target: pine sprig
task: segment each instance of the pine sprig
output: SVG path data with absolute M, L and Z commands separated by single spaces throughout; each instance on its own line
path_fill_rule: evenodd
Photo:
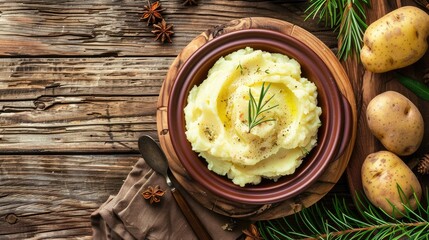
M 313 19 L 318 18 L 320 23 L 324 19 L 325 25 L 333 29 L 338 32 L 339 49 L 337 54 L 338 58 L 344 60 L 354 53 L 355 54 L 359 55 L 362 44 L 363 35 L 367 27 L 366 21 L 365 7 L 369 5 L 369 0 L 310 0 L 310 4 L 306 11 L 308 14 L 306 19 L 311 18 Z
M 261 114 L 270 110 L 278 106 L 278 104 L 270 107 L 265 108 L 270 100 L 276 95 L 274 94 L 264 102 L 263 100 L 265 97 L 271 85 L 271 82 L 265 89 L 265 82 L 263 82 L 262 85 L 261 90 L 258 101 L 257 102 L 253 95 L 250 88 L 249 89 L 249 93 L 248 114 L 248 128 L 249 128 L 248 132 L 250 133 L 251 129 L 256 126 L 262 123 L 270 121 L 275 121 L 275 119 L 265 119 L 265 116 L 262 116 Z
M 322 204 L 318 203 L 291 216 L 267 221 L 262 221 L 258 222 L 258 228 L 263 239 L 345 239 L 399 239 L 429 239 L 429 189 L 426 187 L 426 202 L 417 202 L 417 209 L 413 210 L 406 206 L 406 202 L 404 203 L 405 211 L 402 218 L 398 219 L 394 218 L 382 210 L 372 205 L 366 197 L 357 195 L 357 209 L 350 207 L 345 199 L 334 198 L 332 206 L 328 209 Z

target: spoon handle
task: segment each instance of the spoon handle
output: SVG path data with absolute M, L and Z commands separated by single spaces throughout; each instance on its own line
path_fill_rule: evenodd
M 205 227 L 202 223 L 198 218 L 194 211 L 192 210 L 187 202 L 182 195 L 179 190 L 172 186 L 171 191 L 171 192 L 177 203 L 182 212 L 188 221 L 188 222 L 199 240 L 210 240 L 212 239 L 209 233 Z

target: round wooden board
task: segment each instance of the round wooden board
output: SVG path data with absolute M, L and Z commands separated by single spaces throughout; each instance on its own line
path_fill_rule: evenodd
M 351 155 L 355 141 L 357 121 L 356 105 L 353 90 L 346 73 L 336 57 L 328 47 L 316 37 L 300 27 L 284 21 L 270 18 L 254 17 L 234 20 L 226 24 L 208 30 L 198 36 L 188 44 L 178 56 L 172 64 L 168 72 L 162 87 L 158 103 L 157 116 L 157 126 L 160 143 L 168 158 L 170 166 L 175 177 L 182 187 L 201 204 L 207 208 L 223 215 L 238 218 L 245 218 L 255 220 L 264 220 L 277 218 L 290 215 L 300 210 L 304 207 L 308 207 L 315 203 L 331 190 L 345 170 Z M 167 112 L 169 94 L 178 72 L 183 64 L 196 50 L 207 42 L 223 34 L 243 29 L 251 29 L 253 28 L 268 29 L 292 36 L 306 44 L 315 51 L 332 72 L 340 90 L 348 100 L 352 108 L 353 118 L 353 130 L 351 142 L 341 157 L 331 163 L 327 169 L 318 180 L 309 188 L 304 192 L 293 198 L 274 204 L 251 205 L 232 202 L 226 199 L 222 199 L 203 189 L 201 185 L 191 179 L 175 154 L 169 135 Z

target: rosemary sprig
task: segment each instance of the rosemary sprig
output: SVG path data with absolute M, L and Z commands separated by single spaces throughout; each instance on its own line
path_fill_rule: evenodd
M 267 100 L 263 103 L 263 99 L 264 99 L 271 85 L 271 83 L 270 82 L 266 88 L 265 87 L 265 82 L 263 82 L 262 85 L 260 95 L 258 100 L 257 102 L 253 95 L 250 88 L 249 89 L 249 93 L 248 114 L 248 124 L 249 128 L 248 132 L 250 133 L 251 129 L 256 126 L 262 123 L 270 121 L 275 121 L 275 119 L 265 119 L 265 116 L 261 116 L 261 114 L 270 110 L 278 106 L 278 104 L 270 107 L 265 108 L 270 100 L 276 95 L 274 94 Z
M 405 212 L 400 219 L 395 219 L 382 210 L 372 205 L 364 195 L 357 195 L 357 203 L 358 207 L 351 207 L 348 200 L 335 197 L 331 206 L 327 207 L 320 203 L 318 203 L 295 214 L 290 216 L 272 220 L 258 222 L 258 229 L 261 235 L 265 239 L 361 239 L 370 239 L 374 240 L 395 239 L 429 239 L 429 188 L 426 188 L 425 193 L 424 202 L 417 201 L 417 208 L 413 210 L 407 206 L 407 200 L 404 200 Z M 398 191 L 402 191 L 399 187 Z
M 362 38 L 367 26 L 365 22 L 366 17 L 365 10 L 365 6 L 369 6 L 369 0 L 310 0 L 310 5 L 304 12 L 309 12 L 306 19 L 310 18 L 314 19 L 318 17 L 319 21 L 325 20 L 325 26 L 328 26 L 338 32 L 339 48 L 337 55 L 339 59 L 345 60 L 354 53 L 359 55 L 362 47 Z
M 239 69 L 240 70 L 240 74 L 243 75 L 243 65 L 242 67 L 241 63 L 239 63 L 236 68 L 237 71 Z

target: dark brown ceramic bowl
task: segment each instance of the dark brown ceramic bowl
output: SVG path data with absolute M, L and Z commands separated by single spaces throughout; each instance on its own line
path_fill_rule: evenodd
M 180 69 L 169 97 L 168 112 L 168 122 L 170 138 L 176 154 L 190 176 L 203 187 L 220 197 L 234 202 L 250 204 L 262 204 L 279 202 L 295 196 L 311 186 L 325 170 L 329 163 L 339 157 L 350 141 L 351 135 L 352 116 L 349 103 L 339 90 L 329 69 L 317 55 L 307 46 L 293 37 L 269 30 L 255 29 L 247 29 L 226 34 L 210 41 L 197 50 Z M 322 124 L 318 132 L 318 144 L 306 157 L 301 165 L 296 170 L 294 174 L 282 177 L 276 182 L 264 179 L 259 185 L 248 185 L 241 187 L 234 184 L 227 177 L 221 176 L 209 170 L 205 160 L 199 157 L 197 152 L 192 151 L 190 142 L 186 139 L 185 130 L 184 109 L 190 89 L 195 85 L 199 85 L 207 76 L 208 71 L 220 57 L 247 46 L 274 53 L 282 53 L 297 60 L 301 64 L 302 76 L 315 83 L 318 89 L 318 103 L 322 110 L 321 120 Z

